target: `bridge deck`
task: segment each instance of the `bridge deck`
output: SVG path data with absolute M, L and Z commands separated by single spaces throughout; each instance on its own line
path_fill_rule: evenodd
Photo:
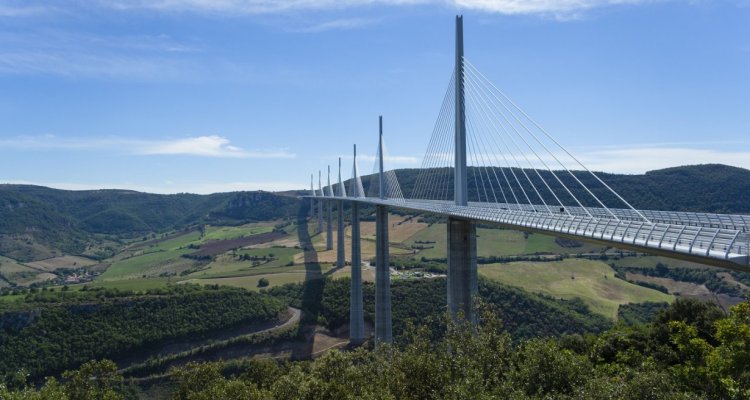
M 447 201 L 384 199 L 361 197 L 357 198 L 347 197 L 315 196 L 316 199 L 356 201 L 365 204 L 380 205 L 498 224 L 513 228 L 568 236 L 605 243 L 617 247 L 630 248 L 746 272 L 750 272 L 750 238 L 747 233 L 746 216 L 713 214 L 645 211 L 641 212 L 652 222 L 644 222 L 635 212 L 628 210 L 613 210 L 620 220 L 615 219 L 603 209 L 587 208 L 594 218 L 581 209 L 571 208 L 569 213 L 551 213 L 543 206 L 529 206 L 519 209 L 516 204 L 510 205 L 483 203 L 471 203 L 464 208 Z
M 750 232 L 750 215 L 723 214 L 650 210 L 639 210 L 640 213 L 652 222 L 659 223 L 682 225 L 712 228 L 720 228 Z M 641 215 L 630 209 L 610 208 L 608 212 L 605 208 L 590 207 L 565 207 L 565 212 L 577 216 L 589 216 L 589 213 L 596 218 L 613 219 L 612 213 L 621 220 L 636 221 L 642 221 Z M 543 205 L 515 204 L 499 203 L 493 207 L 517 211 L 527 211 L 549 213 L 548 209 Z M 472 203 L 486 207 L 487 203 Z M 549 207 L 553 210 L 557 209 L 553 206 Z

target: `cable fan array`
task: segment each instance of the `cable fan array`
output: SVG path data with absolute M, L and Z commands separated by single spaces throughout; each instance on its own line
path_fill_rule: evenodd
M 576 158 L 488 79 L 473 65 L 463 58 L 464 96 L 463 103 L 466 121 L 467 176 L 470 202 L 489 203 L 499 208 L 519 211 L 619 219 L 623 216 L 621 208 L 627 209 L 630 218 L 648 222 L 647 218 Z M 455 132 L 456 74 L 455 70 L 449 83 L 412 195 L 413 199 L 453 201 Z
M 384 196 L 385 198 L 399 202 L 404 202 L 405 199 L 399 184 L 396 174 L 394 170 L 384 170 Z M 381 148 L 378 149 L 369 182 L 367 197 L 371 197 L 376 198 L 380 197 L 379 161 Z M 388 160 L 388 152 L 384 141 L 382 142 L 383 158 L 384 160 Z

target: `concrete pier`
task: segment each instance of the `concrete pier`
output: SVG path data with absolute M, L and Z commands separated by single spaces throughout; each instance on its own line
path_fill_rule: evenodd
M 336 266 L 341 268 L 345 266 L 345 234 L 344 211 L 344 201 L 338 201 L 337 208 L 338 206 L 337 231 L 337 259 Z
M 322 233 L 323 229 L 323 207 L 322 200 L 318 199 L 317 202 L 317 226 L 316 233 L 318 234 Z M 323 196 L 323 192 L 321 180 L 321 171 L 319 171 L 319 188 L 320 196 Z
M 310 213 L 311 221 L 314 220 L 315 216 L 314 199 L 315 194 L 314 187 L 313 178 L 313 174 L 311 174 L 310 189 L 310 196 L 311 194 L 310 201 Z
M 388 224 L 388 214 L 386 206 L 376 206 L 376 274 L 375 325 L 375 336 L 376 344 L 381 343 L 392 343 L 392 338 L 391 291 L 390 288 L 390 282 Z
M 351 211 L 351 280 L 350 303 L 350 343 L 355 344 L 359 344 L 365 340 L 362 282 L 362 270 L 360 238 L 359 204 L 356 202 L 352 202 Z
M 326 201 L 327 205 L 327 214 L 326 218 L 327 218 L 326 241 L 326 250 L 333 250 L 333 234 L 332 211 L 332 200 Z
M 459 315 L 472 323 L 476 322 L 476 316 L 473 311 L 472 302 L 477 293 L 478 287 L 477 281 L 476 226 L 475 222 L 461 219 L 449 218 L 448 223 L 448 309 L 453 319 L 457 319 Z
M 323 230 L 323 209 L 322 200 L 318 200 L 317 203 L 317 226 L 316 233 L 320 234 Z

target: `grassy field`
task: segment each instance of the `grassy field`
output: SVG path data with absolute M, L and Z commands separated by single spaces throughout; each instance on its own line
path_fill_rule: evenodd
M 8 279 L 10 279 L 14 276 L 20 273 L 27 272 L 39 272 L 33 269 L 14 260 L 6 257 L 0 256 L 0 273 Z
M 264 278 L 268 280 L 270 285 L 265 288 L 277 286 L 289 283 L 303 282 L 307 279 L 319 279 L 323 277 L 333 269 L 330 265 L 321 265 L 321 271 L 318 273 L 313 273 L 306 271 L 304 265 L 298 265 L 294 267 L 284 267 L 275 269 L 273 273 L 239 276 L 198 279 L 189 279 L 181 282 L 187 282 L 208 285 L 217 284 L 244 288 L 248 290 L 257 291 L 261 289 L 257 286 L 260 279 Z M 334 275 L 341 271 L 335 271 Z
M 200 232 L 196 231 L 192 231 L 164 241 L 159 242 L 153 246 L 149 247 L 147 251 L 162 250 L 166 251 L 173 250 L 186 247 L 190 244 L 196 244 L 201 242 Z
M 12 282 L 21 285 L 28 285 L 37 282 L 42 282 L 49 279 L 52 274 L 50 274 L 41 269 L 31 267 L 20 263 L 15 260 L 5 257 L 0 256 L 0 273 L 5 281 Z
M 207 227 L 204 240 L 218 240 L 233 239 L 261 233 L 271 232 L 273 229 L 273 223 L 255 223 L 239 226 L 211 226 Z
M 659 256 L 640 256 L 636 257 L 625 257 L 618 260 L 609 261 L 619 266 L 628 267 L 651 268 L 655 268 L 658 262 L 672 267 L 703 269 L 707 268 L 712 269 L 717 268 L 712 266 L 680 260 L 677 260 Z
M 26 296 L 21 294 L 19 295 L 10 295 L 0 296 L 0 302 L 10 302 L 18 300 Z
M 99 280 L 86 284 L 90 287 L 96 287 L 113 288 L 121 290 L 143 291 L 157 288 L 164 287 L 170 282 L 174 283 L 175 282 L 174 278 L 165 278 L 156 277 L 152 278 L 140 278 L 126 279 L 110 281 Z M 79 289 L 83 287 L 83 285 L 74 285 Z
M 366 267 L 362 267 L 362 277 L 363 281 L 371 282 L 375 281 L 375 266 L 368 266 Z M 333 279 L 346 277 L 351 277 L 351 266 L 346 266 L 338 270 L 333 273 L 332 275 Z
M 574 248 L 564 248 L 557 244 L 554 237 L 540 234 L 529 234 L 527 239 L 523 232 L 510 230 L 477 228 L 477 251 L 479 257 L 525 255 L 540 253 L 565 254 L 574 253 L 583 253 L 602 250 L 600 246 L 583 243 L 583 246 Z M 419 256 L 430 258 L 446 258 L 447 229 L 445 224 L 434 224 L 417 232 L 405 241 L 406 245 L 430 246 L 434 248 L 419 250 Z M 426 242 L 435 242 L 430 244 L 416 243 L 417 241 Z
M 97 261 L 88 258 L 75 256 L 65 255 L 67 256 L 56 257 L 39 261 L 27 263 L 29 266 L 48 271 L 53 271 L 59 268 L 78 268 L 97 264 Z
M 140 277 L 144 272 L 160 263 L 164 263 L 171 259 L 175 259 L 195 250 L 178 249 L 166 251 L 157 251 L 121 260 L 114 263 L 101 275 L 100 280 L 112 280 L 125 279 L 135 277 Z
M 198 279 L 191 279 L 184 282 L 186 282 L 210 285 L 214 284 L 239 287 L 249 290 L 256 291 L 260 290 L 258 283 L 261 278 L 266 278 L 269 282 L 268 288 L 289 283 L 303 282 L 306 278 L 305 272 L 284 272 L 282 273 L 277 273 L 247 276 L 220 278 Z
M 487 278 L 524 289 L 532 292 L 541 293 L 564 299 L 580 298 L 595 312 L 613 319 L 617 317 L 617 311 L 620 304 L 648 302 L 671 302 L 673 297 L 658 291 L 638 286 L 614 277 L 614 271 L 605 262 L 577 259 L 568 259 L 557 262 L 516 262 L 501 264 L 481 265 L 478 272 Z
M 293 263 L 296 255 L 300 254 L 303 250 L 292 248 L 284 248 L 270 247 L 268 248 L 261 248 L 240 250 L 236 252 L 238 256 L 248 255 L 261 258 L 265 256 L 268 260 L 257 260 L 261 264 L 253 267 L 253 261 L 240 261 L 231 255 L 224 255 L 217 257 L 215 261 L 209 264 L 206 268 L 188 275 L 187 278 L 208 278 L 235 277 L 238 275 L 246 275 L 250 276 L 273 273 L 284 273 L 295 270 L 304 269 L 303 265 L 289 264 Z
M 425 223 L 417 222 L 417 218 L 408 219 L 404 216 L 389 214 L 389 241 L 397 243 L 401 243 L 407 241 L 408 239 L 429 226 Z M 360 232 L 362 238 L 375 240 L 375 221 L 361 221 Z M 347 234 L 351 233 L 349 229 Z

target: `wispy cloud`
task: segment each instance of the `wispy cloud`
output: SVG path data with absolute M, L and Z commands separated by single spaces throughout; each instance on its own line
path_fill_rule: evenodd
M 455 6 L 465 9 L 494 13 L 514 15 L 523 14 L 548 14 L 559 16 L 574 16 L 578 13 L 592 9 L 610 6 L 629 5 L 635 5 L 649 3 L 653 3 L 659 0 L 525 0 L 521 1 L 517 0 L 452 0 Z
M 294 31 L 301 32 L 322 32 L 336 30 L 346 30 L 362 28 L 374 25 L 379 21 L 371 18 L 342 18 L 340 19 L 336 19 L 313 24 L 309 26 L 297 29 Z
M 112 8 L 121 10 L 146 9 L 165 11 L 192 12 L 259 14 L 281 13 L 308 10 L 320 10 L 343 9 L 357 7 L 379 5 L 407 5 L 437 3 L 444 3 L 443 1 L 419 0 L 99 0 L 99 4 Z
M 180 139 L 169 141 L 160 141 L 144 143 L 139 144 L 141 147 L 136 146 L 136 152 L 140 154 L 153 155 L 161 154 L 166 155 L 189 155 L 213 157 L 252 158 L 295 158 L 294 154 L 284 151 L 247 151 L 232 145 L 228 139 L 217 135 L 203 136 Z
M 118 11 L 130 11 L 147 10 L 159 12 L 199 13 L 228 16 L 291 13 L 303 11 L 333 11 L 376 6 L 412 6 L 419 5 L 450 8 L 460 10 L 469 10 L 488 13 L 513 15 L 522 14 L 538 14 L 562 16 L 570 16 L 596 8 L 613 6 L 642 4 L 665 0 L 97 0 L 92 4 Z M 5 7 L 7 13 L 21 13 L 32 6 L 25 5 L 2 6 L 0 1 L 0 14 Z M 79 3 L 71 0 L 63 0 L 62 3 L 74 6 Z M 26 3 L 39 4 L 42 2 L 33 0 Z M 345 25 L 339 28 L 349 28 Z M 91 3 L 85 4 L 90 7 Z
M 2 2 L 0 2 L 0 18 L 5 17 L 20 17 L 33 16 L 48 13 L 55 9 L 49 7 L 43 6 L 36 6 L 12 4 L 5 4 Z
M 110 78 L 163 79 L 174 79 L 190 74 L 195 69 L 191 62 L 191 54 L 200 51 L 200 47 L 193 43 L 181 42 L 167 35 L 104 35 L 82 34 L 59 30 L 32 29 L 19 32 L 0 31 L 0 74 L 41 74 L 70 77 L 84 76 Z
M 77 150 L 81 151 L 106 149 L 115 152 L 122 152 L 135 155 L 185 155 L 207 157 L 234 158 L 280 158 L 284 159 L 295 158 L 296 154 L 283 150 L 246 150 L 231 144 L 230 140 L 224 137 L 216 135 L 198 136 L 166 140 L 137 140 L 117 138 L 59 138 L 53 135 L 44 136 L 29 136 L 6 139 L 0 139 L 0 150 L 7 149 L 40 150 Z

